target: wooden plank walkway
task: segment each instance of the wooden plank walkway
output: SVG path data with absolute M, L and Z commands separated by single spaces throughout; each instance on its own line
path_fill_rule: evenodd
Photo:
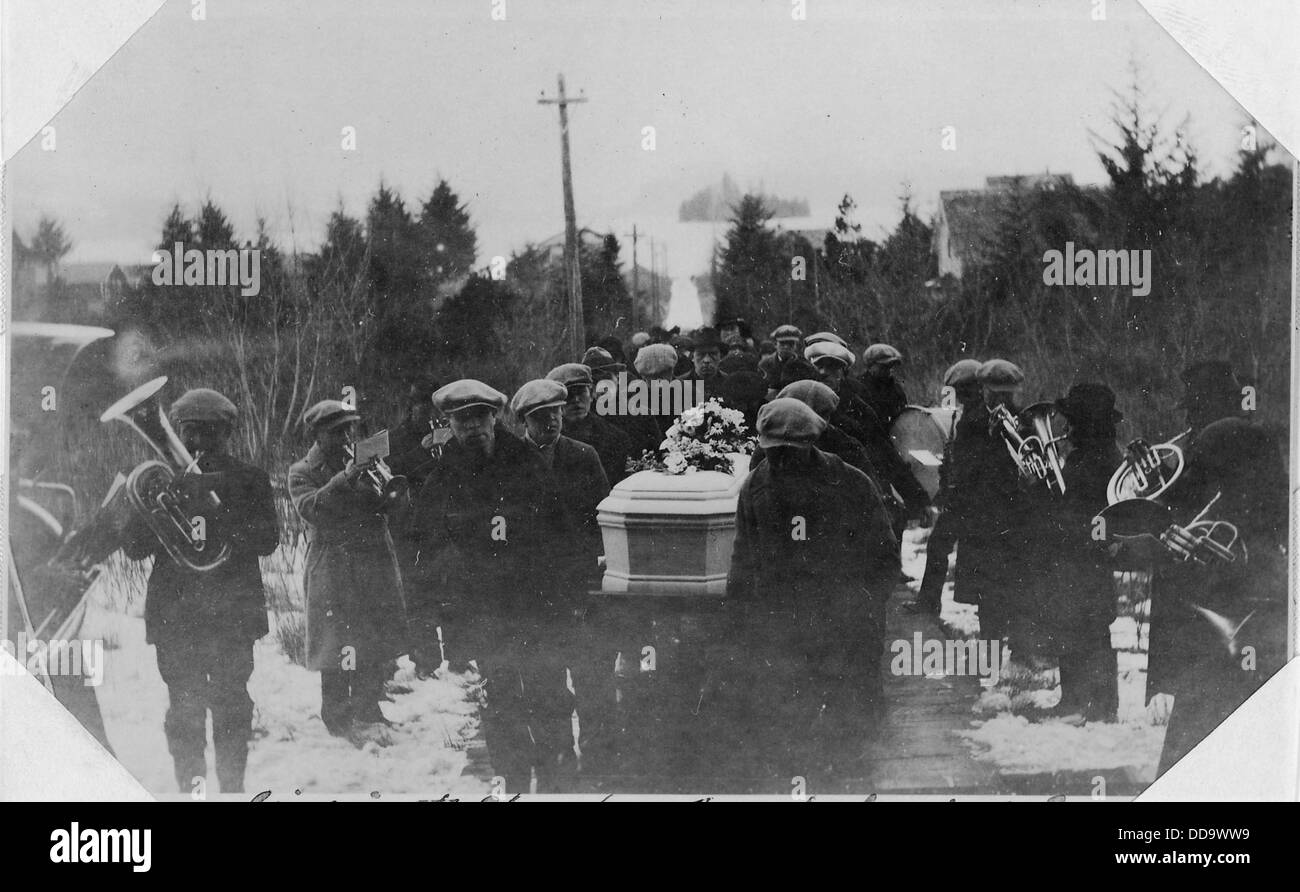
M 901 639 L 911 642 L 918 631 L 924 640 L 949 638 L 934 615 L 906 612 L 902 606 L 914 596 L 905 588 L 897 588 L 886 607 L 885 653 L 881 668 L 887 705 L 881 733 L 873 747 L 869 784 L 876 793 L 994 793 L 1000 783 L 993 766 L 975 760 L 957 732 L 970 727 L 973 707 L 982 690 L 976 677 L 968 676 L 936 678 L 912 675 L 894 676 L 889 670 L 890 642 Z

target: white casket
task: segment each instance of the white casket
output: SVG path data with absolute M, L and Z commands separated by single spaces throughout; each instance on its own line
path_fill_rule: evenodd
M 734 474 L 705 470 L 679 475 L 642 470 L 619 482 L 598 507 L 598 520 L 602 530 L 606 563 L 602 589 L 605 593 L 724 596 L 735 534 L 735 514 L 739 490 L 749 470 L 750 455 L 736 454 L 732 456 Z

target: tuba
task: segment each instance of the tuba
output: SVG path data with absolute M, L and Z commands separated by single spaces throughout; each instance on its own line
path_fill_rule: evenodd
M 117 492 L 135 514 L 145 522 L 176 564 L 198 572 L 210 571 L 224 563 L 230 555 L 229 542 L 213 542 L 204 535 L 196 535 L 192 520 L 209 516 L 222 505 L 218 495 L 199 481 L 198 456 L 191 456 L 167 420 L 156 396 L 168 379 L 164 375 L 141 385 L 108 408 L 100 417 L 101 422 L 117 421 L 126 424 L 146 441 L 158 457 L 141 463 L 128 474 Z
M 1059 495 L 1065 492 L 1062 464 L 1056 444 L 1065 438 L 1053 433 L 1051 419 L 1054 410 L 1051 402 L 1040 402 L 1027 407 L 1021 415 L 1033 429 L 1033 433 L 1022 437 L 1020 420 L 1003 405 L 998 405 L 991 410 L 992 422 L 997 425 L 1009 452 L 1024 477 L 1042 480 L 1050 490 Z
M 1122 500 L 1132 498 L 1156 499 L 1163 495 L 1181 476 L 1185 462 L 1183 451 L 1176 443 L 1191 432 L 1190 428 L 1166 443 L 1151 445 L 1141 438 L 1135 439 L 1126 446 L 1125 460 L 1111 477 L 1107 489 L 1107 502 L 1112 505 Z

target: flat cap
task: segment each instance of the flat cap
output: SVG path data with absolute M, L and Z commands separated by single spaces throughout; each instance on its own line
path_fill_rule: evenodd
M 678 361 L 677 352 L 670 344 L 649 344 L 641 348 L 637 354 L 634 363 L 635 371 L 644 376 L 662 374 L 673 369 Z
M 978 380 L 980 384 L 994 390 L 1013 390 L 1022 386 L 1025 380 L 1025 376 L 1018 366 L 1006 360 L 1000 359 L 993 359 L 981 364 L 978 374 Z
M 554 368 L 546 375 L 547 379 L 559 382 L 567 387 L 592 386 L 593 378 L 591 368 L 584 364 L 578 363 L 565 363 Z
M 651 337 L 649 333 L 642 331 L 638 331 L 632 335 L 630 342 L 632 347 L 639 349 L 645 346 L 651 342 Z
M 903 359 L 902 353 L 889 344 L 880 343 L 871 345 L 864 351 L 863 358 L 865 363 L 870 364 L 892 365 L 901 363 Z
M 510 405 L 516 416 L 521 419 L 533 411 L 541 408 L 563 406 L 567 400 L 567 388 L 559 382 L 551 379 L 534 379 L 521 386 L 512 399 Z
M 313 432 L 338 426 L 360 420 L 360 416 L 354 408 L 338 400 L 321 400 L 303 412 L 302 421 Z
M 609 351 L 599 346 L 589 347 L 584 353 L 580 363 L 589 367 L 594 372 L 598 371 L 613 374 L 625 370 L 626 366 L 623 362 L 617 361 Z
M 856 360 L 855 355 L 846 347 L 831 341 L 821 341 L 805 347 L 804 358 L 815 365 L 826 359 L 834 359 L 839 361 L 847 368 L 851 368 Z
M 793 398 L 778 398 L 762 406 L 758 413 L 757 424 L 760 445 L 765 448 L 780 446 L 807 446 L 815 442 L 825 429 L 827 422 L 805 403 Z
M 848 343 L 834 332 L 824 331 L 807 336 L 804 340 L 806 345 L 827 342 L 835 343 L 846 348 Z
M 783 388 L 777 395 L 777 399 L 786 398 L 795 399 L 806 404 L 820 416 L 827 417 L 837 409 L 840 400 L 838 395 L 829 387 L 819 381 L 801 380 L 792 383 Z
M 944 386 L 956 387 L 966 384 L 977 383 L 980 369 L 982 365 L 980 361 L 973 359 L 962 359 L 953 364 L 944 374 L 943 381 Z
M 169 419 L 175 424 L 186 422 L 209 422 L 222 423 L 233 426 L 239 413 L 233 402 L 219 392 L 209 389 L 193 389 L 186 392 L 172 404 L 169 410 Z
M 798 339 L 802 339 L 802 331 L 797 327 L 790 324 L 783 324 L 774 329 L 770 336 L 770 340 L 786 339 L 793 338 Z
M 446 385 L 435 392 L 432 396 L 433 405 L 442 413 L 446 415 L 474 407 L 488 407 L 495 411 L 501 409 L 507 402 L 505 395 L 482 382 L 474 379 L 462 379 Z

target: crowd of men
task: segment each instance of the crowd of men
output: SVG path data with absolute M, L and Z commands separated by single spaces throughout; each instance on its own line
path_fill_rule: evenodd
M 412 384 L 405 417 L 391 428 L 387 462 L 355 462 L 352 449 L 362 433 L 385 426 L 338 400 L 319 401 L 301 419 L 313 445 L 288 472 L 288 493 L 310 532 L 305 574 L 308 667 L 321 673 L 321 720 L 331 733 L 360 744 L 384 741 L 389 723 L 381 708 L 395 658 L 408 653 L 420 674 L 473 667 L 483 680 L 483 725 L 494 772 L 514 791 L 562 789 L 578 752 L 596 766 L 612 733 L 618 647 L 589 622 L 590 591 L 599 589 L 601 538 L 596 507 L 644 450 L 657 449 L 673 419 L 668 415 L 602 416 L 593 410 L 593 395 L 619 375 L 701 381 L 705 395 L 742 411 L 758 438 L 758 451 L 740 491 L 723 630 L 765 642 L 761 658 L 732 650 L 726 657 L 747 776 L 836 775 L 862 768 L 863 745 L 883 719 L 884 604 L 900 582 L 899 541 L 908 521 L 933 524 L 924 577 L 912 609 L 939 614 L 951 548 L 957 546 L 955 598 L 978 606 L 981 638 L 1006 642 L 1017 658 L 1042 657 L 1059 666 L 1061 701 L 1048 715 L 1070 721 L 1115 721 L 1118 671 L 1108 629 L 1116 616 L 1115 569 L 1154 569 L 1149 693 L 1176 695 L 1161 772 L 1213 727 L 1284 659 L 1286 472 L 1276 445 L 1241 413 L 1241 387 L 1225 362 L 1202 362 L 1186 370 L 1183 406 L 1191 429 L 1184 480 L 1170 497 L 1168 544 L 1152 551 L 1135 540 L 1097 542 L 1093 532 L 1111 474 L 1121 463 L 1114 392 L 1099 382 L 1076 383 L 1054 406 L 1070 425 L 1064 496 L 1024 476 L 995 418 L 998 405 L 1018 416 L 1026 376 L 1007 359 L 960 359 L 944 375 L 959 408 L 934 504 L 891 442 L 890 429 L 909 403 L 897 375 L 904 356 L 891 345 L 874 344 L 859 359 L 840 336 L 782 325 L 758 346 L 738 319 L 682 338 L 606 340 L 508 395 L 477 379 Z M 241 790 L 252 711 L 247 692 L 253 641 L 267 632 L 257 558 L 276 547 L 275 515 L 268 475 L 228 456 L 238 410 L 220 393 L 189 391 L 170 408 L 181 439 L 201 454 L 200 471 L 222 473 L 216 533 L 232 546 L 232 559 L 215 574 L 194 574 L 159 558 L 149 584 L 147 621 L 171 699 L 165 727 L 182 791 L 203 775 L 204 710 L 211 708 L 222 791 Z M 1217 492 L 1218 515 L 1235 523 L 1250 559 L 1210 565 L 1179 559 L 1196 548 L 1187 523 Z M 387 471 L 410 480 L 410 498 L 391 499 L 382 486 Z M 157 551 L 143 531 L 127 553 Z M 1239 657 L 1247 644 L 1258 663 L 1245 672 Z M 1238 624 L 1227 638 L 1209 616 Z

